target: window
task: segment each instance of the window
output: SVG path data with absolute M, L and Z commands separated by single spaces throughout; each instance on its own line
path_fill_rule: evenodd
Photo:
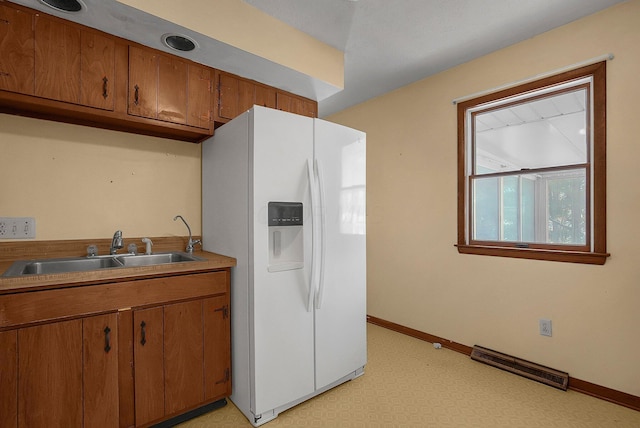
M 604 264 L 608 255 L 606 251 L 606 62 L 595 64 L 462 102 L 458 106 L 458 252 L 465 253 L 596 264 Z

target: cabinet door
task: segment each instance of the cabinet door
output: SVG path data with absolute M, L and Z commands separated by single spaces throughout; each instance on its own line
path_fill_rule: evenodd
M 72 320 L 25 328 L 18 331 L 19 360 L 18 365 L 18 427 L 82 427 L 82 421 L 82 320 Z
M 164 121 L 183 124 L 187 124 L 187 64 L 178 58 L 173 56 L 159 55 L 158 76 L 158 111 L 157 118 Z
M 18 368 L 17 341 L 17 330 L 0 332 L 0 427 L 7 428 L 16 428 L 18 420 L 17 414 L 18 410 L 18 379 L 17 372 Z
M 255 100 L 255 84 L 252 82 L 240 79 L 238 83 L 238 93 L 237 114 L 239 115 L 253 107 Z
M 165 400 L 165 406 L 166 414 L 169 415 L 197 404 L 203 401 L 204 394 L 203 387 L 203 336 L 202 303 L 201 299 L 189 302 L 167 305 L 164 309 L 164 328 Z
M 39 14 L 35 19 L 35 95 L 41 97 L 72 103 L 79 103 L 80 99 L 81 39 L 79 26 L 63 24 L 59 21 L 48 18 Z
M 223 73 L 218 73 L 217 84 L 218 106 L 217 112 L 219 119 L 228 120 L 235 118 L 238 114 L 238 105 L 239 83 L 240 79 L 234 76 Z
M 163 307 L 147 309 L 134 311 L 134 361 L 135 373 L 134 377 L 135 391 L 135 421 L 137 426 L 163 417 L 165 413 L 164 408 L 164 380 L 163 335 Z
M 276 108 L 276 91 L 274 88 L 256 84 L 255 87 L 255 95 L 254 104 L 270 108 Z
M 119 423 L 118 368 L 118 341 L 117 314 L 107 314 L 109 315 L 96 316 L 83 319 L 83 370 L 84 400 L 84 427 L 118 427 Z
M 108 110 L 114 110 L 115 57 L 115 44 L 114 40 L 105 36 L 95 33 L 82 30 L 81 37 L 81 104 L 92 107 Z
M 212 122 L 212 97 L 213 69 L 190 64 L 189 66 L 187 123 L 188 125 L 206 129 L 210 129 Z
M 155 119 L 157 117 L 158 101 L 158 55 L 152 51 L 132 46 L 129 46 L 129 91 L 128 114 L 139 116 Z
M 227 396 L 231 394 L 230 363 L 230 319 L 228 295 L 205 299 L 203 303 L 204 327 L 204 365 L 205 387 L 205 400 L 210 400 Z
M 305 116 L 313 117 L 317 117 L 317 104 L 310 100 L 302 98 L 279 92 L 277 94 L 277 109 Z
M 32 95 L 34 94 L 34 47 L 33 14 L 17 10 L 0 3 L 0 89 Z

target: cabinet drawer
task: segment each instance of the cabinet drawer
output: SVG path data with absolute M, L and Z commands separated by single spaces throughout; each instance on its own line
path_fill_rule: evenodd
M 21 325 L 89 315 L 96 313 L 115 311 L 126 308 L 145 306 L 220 294 L 228 292 L 229 276 L 228 269 L 207 273 L 166 277 L 78 287 L 25 293 L 0 295 L 0 329 Z

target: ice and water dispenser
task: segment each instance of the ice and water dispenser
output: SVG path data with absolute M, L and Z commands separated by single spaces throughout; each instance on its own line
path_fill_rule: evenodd
M 304 268 L 304 253 L 303 249 L 304 245 L 303 230 L 303 204 L 296 202 L 268 202 L 269 260 L 268 272 L 273 272 Z

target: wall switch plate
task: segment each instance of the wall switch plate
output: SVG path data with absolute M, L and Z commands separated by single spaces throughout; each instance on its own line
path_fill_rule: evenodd
M 540 335 L 552 337 L 552 321 L 549 319 L 540 319 L 539 322 L 539 327 Z
M 36 236 L 36 229 L 35 218 L 27 217 L 0 217 L 0 239 L 34 239 Z

